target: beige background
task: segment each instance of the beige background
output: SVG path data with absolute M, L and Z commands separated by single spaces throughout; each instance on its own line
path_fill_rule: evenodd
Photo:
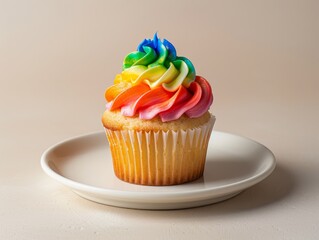
M 159 238 L 192 239 L 201 235 L 203 239 L 305 239 L 316 239 L 318 235 L 317 224 L 319 217 L 319 126 L 319 95 L 319 1 L 311 1 L 152 1 L 0 1 L 0 207 L 0 239 L 142 239 L 146 237 Z M 168 38 L 177 48 L 178 55 L 187 56 L 194 63 L 198 74 L 206 77 L 212 85 L 215 98 L 211 111 L 217 116 L 216 129 L 250 137 L 266 145 L 276 154 L 278 165 L 274 173 L 266 180 L 231 200 L 219 204 L 190 210 L 161 212 L 126 210 L 95 204 L 79 197 L 44 174 L 39 165 L 40 156 L 47 147 L 66 138 L 102 129 L 100 118 L 104 108 L 104 89 L 111 84 L 116 73 L 120 72 L 124 56 L 135 49 L 138 43 L 145 37 L 151 38 L 156 30 L 161 38 Z

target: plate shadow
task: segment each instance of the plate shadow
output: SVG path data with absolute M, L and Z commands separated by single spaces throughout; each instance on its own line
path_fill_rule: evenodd
M 174 210 L 175 214 L 179 215 L 179 211 L 182 217 L 195 214 L 200 217 L 204 217 L 229 214 L 237 214 L 242 212 L 249 211 L 257 210 L 263 208 L 268 207 L 281 201 L 294 193 L 296 189 L 296 178 L 292 172 L 279 163 L 278 162 L 276 167 L 272 174 L 267 178 L 259 183 L 244 191 L 238 195 L 232 198 L 216 204 L 186 210 L 183 215 L 182 211 Z

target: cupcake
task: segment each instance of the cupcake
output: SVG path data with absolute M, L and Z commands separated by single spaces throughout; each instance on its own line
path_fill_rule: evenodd
M 120 179 L 126 182 L 143 185 L 155 186 L 176 185 L 196 180 L 203 175 L 208 144 L 215 120 L 214 116 L 208 111 L 213 101 L 213 97 L 211 87 L 207 80 L 200 76 L 196 76 L 195 69 L 191 61 L 185 57 L 177 56 L 174 45 L 166 39 L 162 40 L 155 34 L 153 39 L 145 39 L 138 46 L 136 51 L 129 54 L 125 57 L 123 64 L 123 71 L 115 77 L 114 84 L 106 89 L 105 96 L 107 102 L 105 111 L 102 117 L 102 121 L 110 147 L 115 175 Z

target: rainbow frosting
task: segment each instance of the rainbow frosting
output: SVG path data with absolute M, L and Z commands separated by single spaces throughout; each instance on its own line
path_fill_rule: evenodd
M 175 47 L 167 39 L 161 40 L 158 37 L 156 32 L 153 39 L 144 39 L 138 46 L 136 51 L 129 54 L 125 57 L 123 64 L 123 71 L 115 77 L 114 84 L 105 90 L 105 97 L 108 102 L 105 107 L 110 111 L 121 110 L 122 115 L 130 117 L 138 115 L 140 119 L 149 120 L 157 116 L 164 122 L 176 120 L 184 114 L 191 118 L 196 118 L 202 116 L 209 108 L 213 101 L 212 89 L 207 80 L 202 77 L 196 75 L 195 69 L 191 61 L 185 57 L 177 56 Z

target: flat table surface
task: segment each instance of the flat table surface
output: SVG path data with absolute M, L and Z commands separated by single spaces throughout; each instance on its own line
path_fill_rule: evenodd
M 319 94 L 319 52 L 318 3 L 314 1 L 235 1 L 231 2 L 199 1 L 195 3 L 187 1 L 167 1 L 158 2 L 138 1 L 91 1 L 33 1 L 0 1 L 0 217 L 0 239 L 13 240 L 20 239 L 195 239 L 318 239 L 319 201 Z M 105 105 L 104 89 L 111 84 L 116 74 L 121 72 L 122 61 L 126 54 L 133 51 L 142 39 L 151 38 L 156 30 L 161 38 L 167 38 L 176 46 L 178 55 L 185 56 L 192 60 L 198 73 L 208 79 L 213 88 L 214 102 L 210 111 L 218 118 L 214 129 L 248 137 L 265 145 L 275 154 L 277 162 L 276 169 L 268 178 L 231 199 L 217 204 L 185 210 L 159 211 L 132 210 L 102 205 L 83 199 L 64 186 L 47 176 L 40 167 L 40 155 L 50 146 L 67 138 L 102 130 L 101 117 Z

